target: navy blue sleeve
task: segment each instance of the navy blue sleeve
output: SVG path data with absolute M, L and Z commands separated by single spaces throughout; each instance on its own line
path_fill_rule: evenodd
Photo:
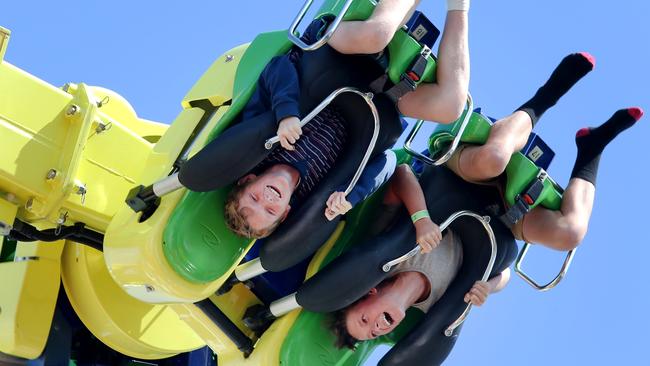
M 314 20 L 313 20 L 305 30 L 300 39 L 307 44 L 312 44 L 316 42 L 320 38 L 322 34 L 329 26 L 335 17 L 330 15 L 326 15 L 322 17 Z
M 396 154 L 391 150 L 387 150 L 382 154 L 377 156 L 369 161 L 355 186 L 346 199 L 354 206 L 369 196 L 380 188 L 384 183 L 388 181 L 395 171 L 397 160 Z M 343 191 L 347 186 L 343 186 L 337 191 Z
M 272 59 L 262 73 L 260 77 L 260 85 L 269 96 L 271 108 L 275 116 L 278 123 L 283 119 L 291 116 L 300 117 L 299 108 L 299 101 L 300 87 L 296 68 L 291 62 L 287 56 L 280 56 Z

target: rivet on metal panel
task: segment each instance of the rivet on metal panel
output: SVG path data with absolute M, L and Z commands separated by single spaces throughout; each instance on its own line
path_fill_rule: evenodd
M 39 211 L 43 208 L 43 204 L 38 198 L 34 197 L 30 197 L 25 204 L 25 209 L 30 212 L 34 213 Z
M 63 225 L 67 220 L 68 216 L 68 212 L 66 210 L 65 212 L 61 212 L 59 216 L 56 221 L 57 226 L 55 230 L 55 235 L 59 235 L 61 231 L 61 229 Z
M 72 116 L 76 114 L 80 111 L 80 107 L 76 105 L 72 104 L 74 105 L 70 105 L 66 111 L 66 116 Z
M 112 122 L 110 122 L 106 124 L 100 121 L 95 129 L 96 133 L 99 134 L 106 131 L 110 130 L 112 126 Z
M 57 176 L 58 173 L 57 170 L 53 169 L 51 169 L 47 172 L 46 176 L 46 180 L 54 180 Z
M 226 63 L 230 62 L 234 60 L 235 56 L 229 54 L 225 56 L 225 61 Z

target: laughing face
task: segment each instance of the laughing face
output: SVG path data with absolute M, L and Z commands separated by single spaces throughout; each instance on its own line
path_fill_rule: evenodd
M 392 332 L 405 317 L 405 308 L 397 293 L 390 290 L 390 286 L 383 286 L 381 285 L 377 288 L 373 288 L 366 297 L 349 307 L 347 311 L 345 320 L 348 333 L 353 337 L 359 340 L 366 340 L 375 338 Z
M 273 171 L 269 171 L 257 176 L 251 173 L 240 180 L 239 184 L 248 184 L 242 191 L 239 197 L 239 210 L 253 230 L 263 230 L 284 219 L 288 213 L 290 208 L 289 203 L 294 187 L 289 178 L 284 174 L 278 174 Z

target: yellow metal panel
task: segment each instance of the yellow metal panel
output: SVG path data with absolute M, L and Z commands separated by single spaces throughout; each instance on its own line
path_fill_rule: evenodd
M 0 65 L 0 90 L 3 90 L 3 95 L 0 99 L 0 141 L 2 141 L 2 153 L 0 157 L 0 190 L 15 193 L 24 205 L 30 195 L 45 194 L 51 189 L 44 179 L 49 169 L 57 165 L 60 151 L 66 135 L 66 129 L 58 126 L 57 119 L 61 119 L 62 112 L 71 100 L 71 96 L 5 62 Z M 38 107 L 35 109 L 34 100 L 38 100 Z
M 155 136 L 162 136 L 170 125 L 144 119 L 138 117 L 135 111 L 129 102 L 118 93 L 109 89 L 97 86 L 89 86 L 93 93 L 99 101 L 102 101 L 102 105 L 99 111 L 101 114 L 118 121 L 128 129 L 137 135 L 142 137 Z M 147 141 L 152 142 L 148 138 Z
M 181 111 L 166 132 L 155 145 L 146 163 L 138 184 L 150 184 L 168 175 L 176 159 L 180 154 L 183 147 L 192 134 L 198 123 L 203 117 L 205 112 L 199 108 L 192 108 Z
M 2 281 L 2 294 L 0 300 L 0 352 L 19 357 L 31 359 L 38 357 L 44 349 L 50 329 L 60 283 L 60 257 L 63 246 L 63 241 L 49 243 L 37 242 L 26 243 L 18 242 L 15 262 L 0 263 L 0 277 Z
M 232 49 L 227 52 L 216 60 L 186 95 L 182 101 L 182 105 L 185 109 L 190 108 L 190 102 L 200 100 L 208 100 L 214 106 L 219 106 L 228 100 L 232 98 L 232 93 L 237 66 L 249 44 L 245 44 Z
M 19 212 L 19 216 L 30 221 L 44 218 L 52 224 L 65 211 L 70 212 L 70 221 L 82 221 L 97 230 L 105 230 L 112 215 L 116 212 L 129 189 L 139 180 L 153 145 L 128 128 L 129 118 L 136 118 L 127 104 L 122 103 L 119 96 L 112 93 L 114 100 L 101 108 L 107 108 L 113 102 L 113 109 L 106 111 L 126 120 L 127 125 L 102 112 L 97 106 L 98 97 L 93 95 L 91 89 L 82 84 L 69 87 L 74 96 L 56 88 L 4 62 L 0 66 L 0 89 L 11 91 L 0 97 L 0 139 L 3 143 L 3 153 L 0 157 L 0 190 L 13 193 L 21 204 L 28 208 Z M 81 185 L 88 191 L 82 204 L 82 195 L 73 194 L 78 191 Z M 53 179 L 45 179 L 51 169 L 57 172 Z M 77 106 L 77 112 L 68 114 L 73 104 Z M 161 128 L 153 127 L 148 132 L 159 132 Z M 103 131 L 99 126 L 107 126 Z M 143 127 L 139 132 L 147 132 Z M 33 107 L 37 101 L 38 108 Z
M 68 242 L 63 254 L 62 275 L 65 290 L 75 311 L 84 324 L 97 338 L 110 347 L 124 354 L 134 357 L 146 359 L 158 359 L 199 348 L 206 345 L 189 326 L 180 320 L 178 315 L 169 305 L 154 305 L 141 302 L 127 295 L 112 279 L 105 266 L 102 253 L 82 245 Z

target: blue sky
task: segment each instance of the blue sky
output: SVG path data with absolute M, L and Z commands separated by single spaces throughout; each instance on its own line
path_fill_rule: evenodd
M 539 294 L 515 276 L 505 291 L 492 297 L 484 307 L 473 311 L 447 365 L 600 365 L 644 363 L 650 318 L 646 310 L 650 305 L 645 271 L 650 249 L 645 230 L 648 172 L 646 136 L 650 133 L 648 116 L 608 147 L 601 161 L 595 206 L 589 233 L 578 251 L 568 276 L 555 290 Z M 249 41 L 259 32 L 287 28 L 301 2 L 244 0 L 234 2 L 218 1 L 77 1 L 5 2 L 0 13 L 0 25 L 13 30 L 5 60 L 55 85 L 76 81 L 106 87 L 123 95 L 143 118 L 170 123 L 180 110 L 180 100 L 216 57 L 230 48 Z M 560 184 L 566 184 L 575 157 L 574 132 L 583 126 L 600 124 L 619 108 L 638 105 L 650 112 L 648 60 L 650 56 L 649 30 L 645 24 L 650 5 L 644 1 L 595 2 L 586 0 L 518 1 L 474 1 L 470 14 L 471 90 L 476 104 L 493 117 L 503 117 L 532 95 L 566 53 L 589 50 L 597 59 L 596 69 L 545 115 L 536 129 L 557 154 L 549 172 Z M 562 262 L 562 254 L 536 247 L 531 254 L 530 272 L 550 278 Z M 445 10 L 444 0 L 423 0 L 421 8 L 438 27 L 443 27 Z

